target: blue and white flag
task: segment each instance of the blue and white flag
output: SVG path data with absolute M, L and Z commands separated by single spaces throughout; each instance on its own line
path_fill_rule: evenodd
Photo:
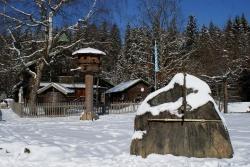
M 157 47 L 156 41 L 155 40 L 154 53 L 154 57 L 155 63 L 154 61 L 155 68 L 155 72 L 158 72 L 159 70 L 158 56 Z

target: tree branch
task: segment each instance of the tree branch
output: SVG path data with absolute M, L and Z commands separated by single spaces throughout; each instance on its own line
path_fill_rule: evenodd
M 8 30 L 9 32 L 13 41 L 12 43 L 12 47 L 9 49 L 11 49 L 17 52 L 17 54 L 20 59 L 22 66 L 25 67 L 25 68 L 28 72 L 29 73 L 34 77 L 32 78 L 36 78 L 36 73 L 30 70 L 29 68 L 25 63 L 22 57 L 21 58 L 21 53 L 19 49 L 15 47 L 16 40 L 11 30 L 9 28 Z
M 95 12 L 94 10 L 96 6 L 97 0 L 94 0 L 94 1 L 91 8 L 88 13 L 84 18 L 80 19 L 79 19 L 77 23 L 68 27 L 67 29 L 73 30 L 77 30 L 77 26 L 78 27 L 80 22 L 87 22 L 90 18 Z
M 9 6 L 9 7 L 15 11 L 28 17 L 31 22 L 35 24 L 33 25 L 37 25 L 38 24 L 46 26 L 46 24 L 35 19 L 32 14 L 26 12 L 19 9 L 14 6 L 11 5 L 5 1 L 3 2 Z

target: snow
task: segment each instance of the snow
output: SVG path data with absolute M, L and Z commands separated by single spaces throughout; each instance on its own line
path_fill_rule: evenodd
M 250 112 L 250 102 L 233 102 L 235 103 L 230 103 L 228 104 L 228 108 L 229 112 L 237 113 L 240 112 Z
M 102 51 L 92 48 L 88 47 L 89 48 L 83 48 L 78 50 L 72 53 L 74 54 L 71 55 L 82 54 L 88 54 L 86 53 L 93 54 L 101 55 L 105 55 L 107 54 Z
M 147 102 L 150 100 L 161 93 L 167 91 L 171 89 L 173 89 L 175 84 L 183 85 L 184 83 L 184 77 L 183 73 L 177 73 L 173 78 L 168 85 L 148 95 L 146 98 L 139 107 L 137 113 L 137 115 L 141 115 L 147 112 L 151 112 L 153 116 L 154 115 L 159 115 L 160 112 L 166 111 L 179 117 L 183 116 L 181 115 L 183 114 L 178 113 L 178 109 L 182 106 L 182 102 L 183 100 L 181 96 L 177 101 L 173 102 L 166 103 L 156 106 L 152 106 Z M 213 99 L 210 95 L 211 91 L 207 83 L 194 76 L 187 74 L 186 79 L 186 86 L 188 89 L 192 89 L 195 93 L 191 93 L 186 96 L 187 104 L 191 106 L 191 110 L 190 111 L 194 110 L 210 101 L 213 103 L 216 109 L 218 114 L 220 115 L 218 108 Z
M 74 90 L 69 89 L 59 84 L 53 82 L 49 84 L 48 85 L 41 88 L 36 92 L 39 94 L 40 94 L 52 87 L 53 87 L 59 91 L 66 95 L 72 93 L 74 93 Z
M 132 139 L 142 139 L 144 134 L 146 134 L 146 131 L 135 131 L 132 137 Z
M 84 88 L 87 86 L 85 84 L 81 83 L 71 83 L 73 84 L 67 83 L 57 83 L 53 82 L 54 83 L 63 87 L 71 89 L 76 88 Z M 52 82 L 41 82 L 40 85 L 40 87 L 45 87 L 51 84 Z M 97 88 L 97 85 L 93 85 L 94 88 Z M 98 88 L 103 88 L 105 87 L 98 86 Z
M 110 89 L 105 92 L 107 93 L 112 93 L 121 92 L 127 89 L 137 83 L 143 80 L 139 79 L 135 79 L 137 80 L 131 80 L 124 82 L 121 83 Z
M 234 157 L 230 159 L 202 158 L 189 158 L 181 156 L 151 154 L 145 160 L 139 156 L 130 155 L 130 144 L 133 134 L 135 113 L 132 114 L 110 115 L 101 116 L 99 120 L 93 121 L 80 121 L 78 117 L 56 118 L 37 118 L 33 119 L 27 118 L 20 118 L 10 110 L 3 110 L 3 119 L 7 121 L 0 121 L 0 151 L 0 167 L 63 167 L 67 166 L 74 167 L 114 167 L 138 167 L 156 166 L 159 167 L 213 167 L 215 166 L 226 167 L 230 166 L 235 167 L 250 167 L 250 161 L 249 157 L 250 153 L 250 126 L 249 122 L 250 118 L 250 114 L 246 113 L 234 113 L 223 115 L 228 123 L 228 128 L 234 151 Z M 24 153 L 25 148 L 29 149 L 31 153 Z M 240 103 L 237 107 L 241 108 Z

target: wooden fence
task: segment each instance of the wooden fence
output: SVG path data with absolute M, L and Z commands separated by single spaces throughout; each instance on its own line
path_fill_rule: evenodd
M 116 114 L 131 113 L 136 112 L 139 106 L 139 103 L 127 102 L 123 103 L 111 103 L 111 104 L 106 106 L 106 112 L 109 114 Z
M 15 103 L 15 102 L 11 104 L 11 107 L 14 112 L 21 117 L 61 117 L 76 116 L 80 116 L 82 112 L 84 112 L 85 108 L 83 102 L 77 102 L 57 103 L 41 103 L 33 105 L 31 105 L 27 103 Z M 138 103 L 111 103 L 113 104 L 105 105 L 107 106 L 103 105 L 94 106 L 94 112 L 99 115 L 106 114 L 116 114 L 131 113 L 136 112 L 137 109 L 139 105 Z

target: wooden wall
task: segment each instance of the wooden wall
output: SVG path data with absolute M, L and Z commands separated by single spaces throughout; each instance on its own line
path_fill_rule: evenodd
M 133 86 L 122 92 L 114 93 L 112 93 L 105 98 L 108 98 L 109 100 L 109 102 L 129 102 L 142 101 L 150 92 L 150 86 L 149 86 L 143 82 L 139 82 L 139 83 Z M 141 91 L 141 88 L 145 89 L 143 90 L 145 91 Z

